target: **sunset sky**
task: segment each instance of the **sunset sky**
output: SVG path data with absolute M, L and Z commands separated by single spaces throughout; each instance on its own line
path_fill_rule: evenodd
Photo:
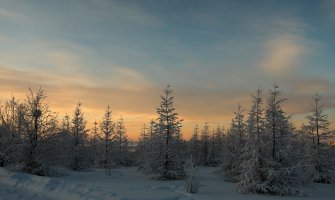
M 28 87 L 36 89 L 41 86 L 45 89 L 52 109 L 62 116 L 66 113 L 72 115 L 76 103 L 82 102 L 85 115 L 91 125 L 94 120 L 100 120 L 108 103 L 113 111 L 114 121 L 122 115 L 125 121 L 130 138 L 136 139 L 143 124 L 155 117 L 155 109 L 159 104 L 159 96 L 166 85 L 170 84 L 174 92 L 176 110 L 184 121 L 182 130 L 185 138 L 189 137 L 195 124 L 201 125 L 206 121 L 214 128 L 217 124 L 228 126 L 233 112 L 239 103 L 248 110 L 250 103 L 250 94 L 259 87 L 264 90 L 265 95 L 274 83 L 278 83 L 284 97 L 288 99 L 285 105 L 285 110 L 294 116 L 293 121 L 300 125 L 309 109 L 313 95 L 317 90 L 321 95 L 333 129 L 335 121 L 335 0 L 308 1 L 310 0 L 246 1 L 150 0 L 137 1 L 118 0 L 0 0 L 0 97 L 2 101 L 13 95 L 22 98 L 27 92 Z

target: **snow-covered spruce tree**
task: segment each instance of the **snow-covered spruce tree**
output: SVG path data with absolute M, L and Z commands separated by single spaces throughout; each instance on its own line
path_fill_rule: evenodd
M 54 161 L 57 160 L 54 164 L 56 165 L 63 166 L 70 166 L 70 165 L 72 161 L 72 156 L 73 144 L 72 139 L 71 124 L 70 117 L 66 114 L 62 119 L 58 129 L 58 132 L 53 139 L 52 144 L 49 143 L 50 148 L 53 148 L 55 152 L 53 152 L 57 155 L 57 159 L 56 158 L 52 158 Z M 53 156 L 48 156 L 51 157 Z
M 181 153 L 183 146 L 180 130 L 182 120 L 179 119 L 174 107 L 174 98 L 172 95 L 172 91 L 169 85 L 164 89 L 164 94 L 161 98 L 161 102 L 159 107 L 157 109 L 158 118 L 157 120 L 158 122 L 156 127 L 157 135 L 157 141 L 154 145 L 160 149 L 159 155 L 158 162 L 154 170 L 154 174 L 157 179 L 166 180 L 183 179 L 185 175 L 183 168 L 183 158 Z
M 46 96 L 44 91 L 41 87 L 35 94 L 29 87 L 29 92 L 26 97 L 25 104 L 26 109 L 26 113 L 22 119 L 25 136 L 25 165 L 24 169 L 26 172 L 38 175 L 48 175 L 48 163 L 44 159 L 43 154 L 45 152 L 40 149 L 40 144 L 47 140 L 47 138 L 56 133 L 57 127 L 57 115 L 50 110 L 49 105 L 45 102 Z
M 266 177 L 263 171 L 263 166 L 264 164 L 262 150 L 264 147 L 264 134 L 265 124 L 263 112 L 264 112 L 262 98 L 262 91 L 258 89 L 255 95 L 252 95 L 252 105 L 248 115 L 247 124 L 247 131 L 246 142 L 242 149 L 241 161 L 240 168 L 240 174 L 238 178 L 237 190 L 243 193 L 253 192 L 257 192 L 258 185 L 264 182 Z
M 112 149 L 111 145 L 112 137 L 114 133 L 114 127 L 115 125 L 112 120 L 112 112 L 110 109 L 109 104 L 106 109 L 105 113 L 103 117 L 100 125 L 100 129 L 104 137 L 104 166 L 106 174 L 110 176 L 111 174 L 111 169 L 113 164 L 112 161 L 112 153 L 111 151 Z
M 124 124 L 124 119 L 123 121 L 122 115 L 118 121 L 117 121 L 115 125 L 114 138 L 114 143 L 116 148 L 115 163 L 120 166 L 125 165 L 127 165 L 128 157 L 128 140 L 126 132 L 126 128 Z
M 145 164 L 143 172 L 147 174 L 152 174 L 155 176 L 152 178 L 159 178 L 159 170 L 163 165 L 164 160 L 163 158 L 165 150 L 164 147 L 165 141 L 162 134 L 159 133 L 163 132 L 163 129 L 162 123 L 160 120 L 158 123 L 154 121 L 153 120 L 151 125 L 152 125 L 150 129 L 151 129 L 148 133 L 149 135 L 149 139 L 147 145 L 148 150 L 147 153 L 148 157 L 145 161 Z
M 313 176 L 314 166 L 312 162 L 312 158 L 314 154 L 314 152 L 312 142 L 312 138 L 310 134 L 311 133 L 311 129 L 309 125 L 302 124 L 302 126 L 298 129 L 294 128 L 294 124 L 291 125 L 292 129 L 291 129 L 293 136 L 292 143 L 294 152 L 296 153 L 292 154 L 300 161 L 301 165 L 302 165 L 306 166 L 304 170 L 305 170 L 306 177 L 308 176 L 309 181 L 313 180 Z
M 236 152 L 241 155 L 242 149 L 245 143 L 245 139 L 246 125 L 244 118 L 244 111 L 245 111 L 240 104 L 239 104 L 236 112 L 234 112 L 235 116 L 232 123 L 231 130 L 237 137 L 237 146 Z
M 310 158 L 311 149 L 313 149 L 310 140 L 310 130 L 311 130 L 310 126 L 303 124 L 302 125 L 299 130 L 297 130 L 295 135 L 296 137 L 296 144 L 299 152 L 304 161 L 307 162 L 311 159 Z
M 192 155 L 189 159 L 187 159 L 184 165 L 184 170 L 186 175 L 185 182 L 185 186 L 186 192 L 194 194 L 198 192 L 201 186 L 200 181 L 198 176 L 198 172 L 196 166 L 193 161 Z
M 289 119 L 285 114 L 282 109 L 282 104 L 287 100 L 285 99 L 280 98 L 281 93 L 278 89 L 278 85 L 274 85 L 274 89 L 269 91 L 269 96 L 267 100 L 266 121 L 266 123 L 267 133 L 271 142 L 270 148 L 271 156 L 272 161 L 275 162 L 280 159 L 280 147 L 279 140 L 284 137 L 282 137 L 281 133 L 284 133 L 288 134 L 289 130 Z
M 266 141 L 261 151 L 262 155 L 262 174 L 264 174 L 265 180 L 256 185 L 254 191 L 258 193 L 264 193 L 276 195 L 300 195 L 304 192 L 302 188 L 308 181 L 308 166 L 305 165 L 299 160 L 297 152 L 293 144 L 294 144 L 292 129 L 289 122 L 290 117 L 288 117 L 282 109 L 282 104 L 287 100 L 279 97 L 281 93 L 278 89 L 278 85 L 274 85 L 273 89 L 269 91 L 269 95 L 267 99 L 267 108 L 265 112 L 265 124 L 264 141 Z
M 100 147 L 101 141 L 101 139 L 98 126 L 98 122 L 96 120 L 93 124 L 93 128 L 91 129 L 90 140 L 90 164 L 94 166 L 99 166 L 101 160 L 102 160 L 101 156 L 102 152 Z
M 209 149 L 210 145 L 209 130 L 209 126 L 207 122 L 206 122 L 201 132 L 201 155 L 201 165 L 204 166 L 209 166 Z
M 214 159 L 215 161 L 216 153 L 214 149 L 215 143 L 215 129 L 213 129 L 211 134 L 209 138 L 209 142 L 208 155 L 208 160 L 209 166 L 215 166 Z
M 72 139 L 73 143 L 71 168 L 74 170 L 80 170 L 86 167 L 87 163 L 87 159 L 85 146 L 87 141 L 87 133 L 88 131 L 86 127 L 87 122 L 84 117 L 83 113 L 81 109 L 81 103 L 78 103 L 75 109 L 73 117 L 71 123 L 71 127 Z
M 137 149 L 138 158 L 137 158 L 139 166 L 139 170 L 146 174 L 155 174 L 155 173 L 160 165 L 161 165 L 160 160 L 162 153 L 163 155 L 162 143 L 162 139 L 160 135 L 158 134 L 161 130 L 161 126 L 157 123 L 155 121 L 151 120 L 150 125 L 148 128 L 145 125 L 143 128 L 140 136 L 140 140 Z
M 220 171 L 224 171 L 224 174 L 227 179 L 231 179 L 236 182 L 240 173 L 240 166 L 241 162 L 242 148 L 245 144 L 245 138 L 246 124 L 244 120 L 244 113 L 243 115 L 244 110 L 239 103 L 237 110 L 234 114 L 235 115 L 232 121 L 230 129 L 227 136 L 226 144 L 228 148 L 226 153 L 231 155 L 226 156 L 225 161 L 224 159 L 223 169 Z
M 215 152 L 214 161 L 215 166 L 217 166 L 221 165 L 223 157 L 223 147 L 224 135 L 225 131 L 223 125 L 222 127 L 218 126 L 217 127 L 215 131 L 214 140 L 214 145 L 212 150 Z
M 200 142 L 199 135 L 200 133 L 198 125 L 196 125 L 193 132 L 192 136 L 189 142 L 189 153 L 191 156 L 193 160 L 193 163 L 197 166 L 199 166 L 201 163 L 201 159 Z
M 139 139 L 138 143 L 136 147 L 136 165 L 138 166 L 138 170 L 146 171 L 144 169 L 147 157 L 149 153 L 149 149 L 148 146 L 149 140 L 148 127 L 144 124 L 141 130 Z
M 221 163 L 223 154 L 222 150 L 223 140 L 223 133 L 220 126 L 219 126 L 215 129 L 213 129 L 212 134 L 210 139 L 209 156 L 209 165 L 215 167 L 219 165 Z
M 234 153 L 235 141 L 235 137 L 231 132 L 229 128 L 226 132 L 225 136 L 223 138 L 223 143 L 222 147 L 223 149 L 222 153 L 223 157 L 222 158 L 222 162 L 220 168 L 215 172 L 219 175 L 224 178 L 225 181 L 232 181 L 232 177 L 231 173 L 232 165 L 234 158 L 235 154 Z
M 316 182 L 326 183 L 330 183 L 335 181 L 335 169 L 334 150 L 327 144 L 334 135 L 329 132 L 328 129 L 330 124 L 328 120 L 328 115 L 324 114 L 324 109 L 320 102 L 322 97 L 317 93 L 313 97 L 313 104 L 311 104 L 311 113 L 307 116 L 309 127 L 311 131 L 310 133 L 312 138 L 311 159 L 311 163 L 314 167 L 313 168 L 313 180 Z

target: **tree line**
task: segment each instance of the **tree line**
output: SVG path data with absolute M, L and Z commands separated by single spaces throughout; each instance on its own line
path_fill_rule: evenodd
M 45 176 L 51 174 L 53 166 L 60 166 L 69 167 L 74 170 L 81 170 L 85 168 L 94 166 L 98 167 L 102 167 L 106 169 L 106 173 L 110 175 L 110 171 L 112 167 L 123 166 L 129 166 L 133 164 L 132 154 L 129 150 L 129 143 L 123 118 L 113 121 L 112 112 L 108 105 L 100 123 L 95 122 L 91 131 L 87 127 L 87 121 L 84 116 L 81 103 L 77 103 L 72 116 L 66 115 L 59 121 L 57 112 L 52 112 L 46 100 L 46 95 L 44 90 L 40 88 L 38 91 L 34 92 L 30 89 L 24 100 L 19 100 L 14 97 L 12 97 L 1 104 L 0 111 L 0 156 L 2 161 L 2 165 L 16 165 L 23 171 L 28 173 Z
M 189 183 L 190 179 L 186 172 L 191 170 L 187 166 L 211 166 L 220 167 L 217 171 L 218 176 L 223 176 L 225 180 L 235 182 L 238 191 L 244 193 L 254 193 L 280 195 L 301 195 L 306 194 L 304 188 L 313 182 L 322 183 L 335 183 L 335 146 L 329 143 L 334 139 L 334 131 L 329 131 L 330 123 L 321 102 L 321 96 L 317 93 L 312 97 L 310 109 L 306 118 L 307 123 L 298 128 L 292 123 L 292 117 L 283 110 L 283 106 L 287 99 L 281 97 L 278 85 L 274 85 L 268 92 L 268 96 L 264 99 L 262 90 L 258 89 L 251 97 L 251 103 L 250 108 L 246 110 L 239 104 L 235 112 L 229 128 L 218 126 L 211 130 L 206 122 L 202 128 L 196 125 L 190 141 L 182 140 L 180 129 L 182 120 L 178 116 L 173 105 L 174 98 L 169 85 L 164 91 L 164 95 L 161 96 L 161 102 L 157 110 L 158 118 L 143 126 L 137 148 L 137 165 L 142 172 L 150 175 L 154 178 L 163 180 L 180 179 L 186 179 L 187 185 L 199 186 L 199 182 Z
M 139 139 L 136 145 L 129 142 L 123 117 L 115 121 L 111 109 L 107 106 L 104 114 L 99 122 L 94 122 L 93 127 L 89 131 L 81 103 L 77 104 L 71 117 L 67 115 L 60 120 L 57 113 L 52 112 L 46 100 L 46 95 L 43 89 L 33 92 L 30 88 L 24 100 L 19 100 L 13 97 L 2 103 L 0 109 L 0 155 L 3 166 L 15 165 L 25 172 L 38 175 L 50 175 L 54 166 L 68 167 L 74 170 L 80 170 L 90 167 L 97 167 L 104 168 L 107 175 L 111 175 L 111 169 L 121 166 L 137 166 L 139 170 L 155 179 L 166 180 L 185 179 L 190 191 L 200 188 L 195 168 L 199 166 L 205 166 L 218 167 L 217 174 L 226 180 L 235 182 L 237 190 L 243 193 L 253 193 L 283 195 L 299 195 L 304 193 L 303 188 L 312 182 L 325 183 L 335 183 L 335 161 L 334 157 L 335 147 L 329 143 L 333 138 L 335 131 L 329 131 L 330 124 L 321 101 L 321 96 L 317 93 L 313 96 L 305 124 L 298 128 L 291 122 L 292 117 L 283 110 L 283 105 L 287 100 L 281 97 L 281 93 L 278 86 L 274 85 L 268 92 L 267 97 L 263 98 L 263 91 L 258 89 L 251 96 L 251 105 L 247 110 L 238 104 L 230 125 L 226 128 L 222 126 L 210 127 L 206 122 L 202 127 L 196 125 L 190 140 L 186 141 L 182 137 L 181 129 L 183 120 L 179 116 L 175 109 L 173 91 L 168 85 L 161 96 L 159 105 L 156 109 L 157 118 L 152 120 L 141 128 Z

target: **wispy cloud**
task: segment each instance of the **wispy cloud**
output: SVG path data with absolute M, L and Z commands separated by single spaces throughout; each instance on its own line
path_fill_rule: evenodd
M 1 18 L 6 19 L 10 19 L 14 20 L 17 19 L 21 19 L 23 18 L 22 15 L 19 14 L 9 10 L 1 9 L 0 7 L 0 20 Z
M 214 123 L 229 123 L 237 104 L 241 103 L 247 110 L 250 103 L 250 94 L 254 88 L 263 87 L 265 94 L 273 82 L 278 82 L 285 98 L 289 99 L 285 107 L 286 112 L 304 115 L 308 109 L 310 97 L 316 89 L 325 96 L 324 100 L 328 111 L 335 108 L 334 101 L 334 85 L 331 78 L 334 60 L 331 56 L 334 41 L 330 37 L 334 31 L 327 17 L 335 20 L 334 0 L 325 0 L 327 9 L 315 9 L 311 12 L 303 10 L 312 7 L 316 3 L 288 2 L 256 2 L 251 4 L 238 2 L 216 1 L 210 4 L 195 2 L 178 2 L 99 0 L 86 1 L 70 0 L 21 3 L 15 1 L 2 1 L 0 11 L 0 98 L 9 97 L 13 91 L 15 96 L 25 95 L 28 86 L 35 88 L 41 86 L 45 88 L 54 109 L 62 113 L 72 113 L 73 106 L 80 100 L 90 121 L 100 119 L 106 105 L 110 103 L 116 118 L 122 114 L 128 120 L 129 133 L 136 134 L 144 122 L 155 116 L 155 108 L 159 103 L 159 97 L 165 84 L 170 83 L 175 91 L 176 107 L 181 117 L 185 119 L 185 133 L 190 134 L 193 124 L 208 121 Z M 321 10 L 325 13 L 317 13 Z
M 85 113 L 90 123 L 96 120 L 100 120 L 106 105 L 110 105 L 116 118 L 123 115 L 127 122 L 129 132 L 132 138 L 136 138 L 141 127 L 144 123 L 155 117 L 155 109 L 159 104 L 159 96 L 162 92 L 162 85 L 153 86 L 151 85 L 142 85 L 140 89 L 127 88 L 121 84 L 117 85 L 109 84 L 99 85 L 85 84 L 80 81 L 74 81 L 68 76 L 59 76 L 55 74 L 32 71 L 15 70 L 10 68 L 0 67 L 0 90 L 2 99 L 10 97 L 12 91 L 15 96 L 23 98 L 27 91 L 27 87 L 37 88 L 41 85 L 46 91 L 48 96 L 48 100 L 54 110 L 60 112 L 60 116 L 65 113 L 71 114 L 74 106 L 79 100 L 83 103 Z M 191 132 L 194 124 L 201 124 L 205 122 L 210 122 L 214 125 L 220 124 L 229 125 L 233 113 L 238 103 L 248 110 L 250 105 L 250 91 L 246 89 L 213 89 L 194 87 L 180 87 L 176 88 L 172 85 L 175 90 L 175 106 L 180 115 L 185 121 L 183 130 L 187 138 Z M 290 114 L 305 114 L 309 109 L 311 97 L 316 89 L 322 94 L 329 94 L 324 97 L 324 102 L 327 110 L 335 108 L 334 102 L 335 96 L 330 94 L 334 94 L 334 84 L 322 79 L 304 77 L 294 79 L 282 84 L 283 97 L 287 97 L 288 101 L 285 104 L 285 110 Z M 125 82 L 131 79 L 143 79 L 144 77 L 138 72 L 129 69 L 121 68 L 115 68 L 114 75 L 109 78 Z M 267 97 L 267 88 L 264 88 L 264 97 Z M 86 77 L 80 78 L 84 81 Z
M 117 86 L 123 89 L 134 91 L 135 90 L 140 90 L 148 88 L 153 86 L 153 83 L 152 83 L 141 73 L 133 69 L 128 68 L 124 67 L 111 67 L 111 77 L 108 83 L 114 85 L 112 86 Z
M 299 63 L 301 55 L 303 54 L 305 50 L 303 44 L 301 44 L 301 40 L 299 36 L 288 34 L 283 34 L 285 35 L 280 35 L 274 38 L 267 42 L 266 47 L 266 52 L 265 57 L 260 66 L 267 72 L 277 74 L 282 74 L 294 69 Z
M 111 20 L 123 20 L 123 21 L 142 25 L 155 26 L 163 24 L 156 16 L 151 14 L 146 10 L 144 6 L 135 1 L 129 2 L 124 1 L 106 0 L 95 0 L 90 3 L 84 2 L 78 2 L 77 5 L 85 9 L 91 18 L 95 20 L 100 20 L 102 16 L 109 18 Z
M 334 86 L 335 88 L 335 83 L 333 83 L 325 79 L 323 79 L 319 77 L 301 77 L 295 79 L 293 83 L 289 84 L 292 85 L 292 90 L 296 92 L 301 95 L 304 94 L 310 95 L 317 91 L 323 93 L 330 93 L 335 92 Z
M 79 101 L 83 102 L 85 114 L 90 123 L 96 120 L 100 120 L 105 107 L 109 104 L 112 108 L 114 112 L 114 117 L 118 117 L 122 115 L 126 120 L 128 124 L 131 137 L 135 138 L 142 124 L 153 118 L 154 108 L 159 99 L 159 91 L 152 88 L 143 88 L 144 77 L 139 73 L 133 70 L 120 68 L 114 70 L 115 74 L 110 77 L 113 84 L 97 85 L 91 84 L 91 82 L 99 82 L 97 78 L 84 74 L 80 74 L 69 76 L 64 76 L 54 73 L 32 70 L 21 70 L 10 68 L 0 67 L 0 90 L 1 94 L 0 101 L 10 97 L 12 94 L 18 98 L 23 99 L 27 92 L 28 87 L 35 89 L 41 87 L 45 89 L 47 93 L 49 101 L 53 110 L 59 112 L 61 116 L 66 113 L 71 114 L 74 106 Z M 118 85 L 116 81 L 122 81 Z M 128 79 L 128 86 L 126 83 Z

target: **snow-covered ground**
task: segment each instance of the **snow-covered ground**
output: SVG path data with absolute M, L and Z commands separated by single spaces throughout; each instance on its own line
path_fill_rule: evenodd
M 106 176 L 103 170 L 99 169 L 83 172 L 79 172 L 65 171 L 67 175 L 56 177 L 41 177 L 29 175 L 21 173 L 13 172 L 0 168 L 0 200 L 10 200 L 23 199 L 28 200 L 32 199 L 37 200 L 57 199 L 66 200 L 88 199 L 101 200 L 107 199 L 114 200 L 121 200 L 143 199 L 182 200 L 201 199 L 205 200 L 228 199 L 237 199 L 258 200 L 269 199 L 273 200 L 278 199 L 282 200 L 291 199 L 299 200 L 302 199 L 318 200 L 325 199 L 333 200 L 335 197 L 335 189 L 334 185 L 315 185 L 315 187 L 310 189 L 311 197 L 279 197 L 249 194 L 245 195 L 235 192 L 233 183 L 225 182 L 214 174 L 215 168 L 202 168 L 198 171 L 203 185 L 199 193 L 194 195 L 184 192 L 183 181 L 155 181 L 137 171 L 136 168 L 126 168 L 114 169 L 111 176 Z

